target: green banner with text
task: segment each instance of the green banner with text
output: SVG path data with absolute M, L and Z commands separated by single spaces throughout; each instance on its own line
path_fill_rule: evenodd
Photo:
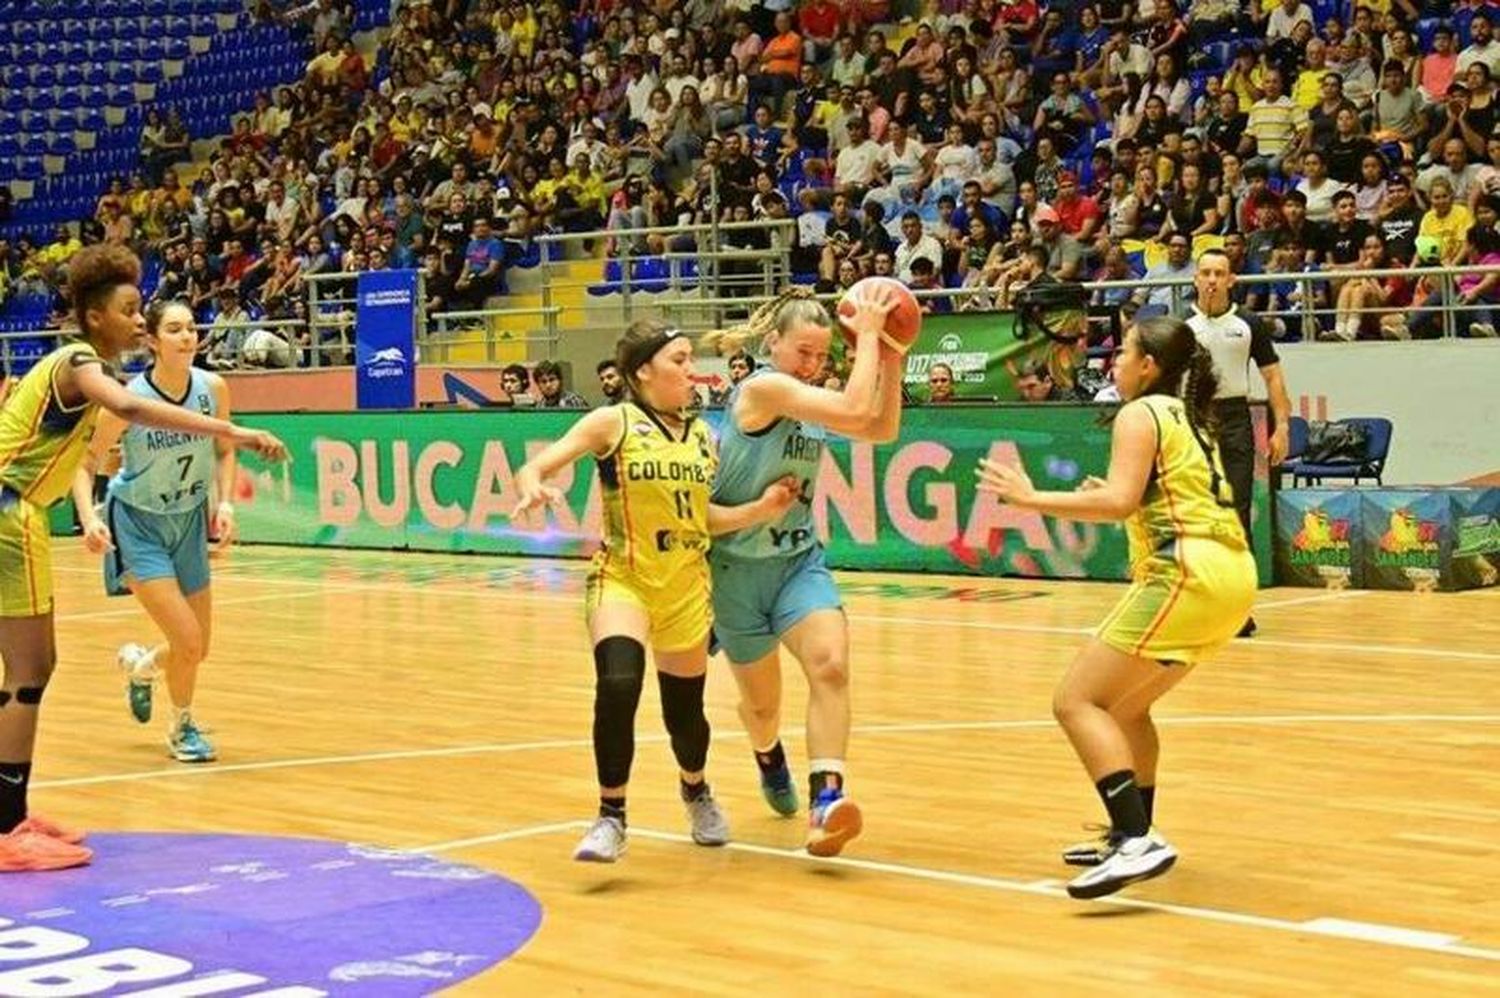
M 512 521 L 515 473 L 530 456 L 567 431 L 576 412 L 480 412 L 318 413 L 247 416 L 245 423 L 280 434 L 294 455 L 289 464 L 269 468 L 246 456 L 238 489 L 241 537 L 248 542 L 570 557 L 585 557 L 596 548 L 601 510 L 598 480 L 588 459 L 554 482 L 567 496 L 567 505 L 543 515 Z M 1059 405 L 908 409 L 898 442 L 879 446 L 838 440 L 826 449 L 814 500 L 815 516 L 834 568 L 1122 580 L 1127 574 L 1126 542 L 1120 526 L 1056 520 L 1007 506 L 973 488 L 978 458 L 1022 463 L 1041 489 L 1072 489 L 1086 476 L 1107 473 L 1110 434 L 1097 407 Z M 1269 492 L 1263 465 L 1256 478 L 1256 552 L 1264 582 L 1270 582 Z
M 1055 383 L 1065 388 L 1072 387 L 1075 369 L 1084 363 L 1082 343 L 1060 343 L 1040 333 L 1019 337 L 1020 322 L 1017 314 L 1008 310 L 925 315 L 920 334 L 907 355 L 904 380 L 913 398 L 925 402 L 929 371 L 934 364 L 945 364 L 953 371 L 955 398 L 1006 402 L 1018 400 L 1017 376 L 1025 367 L 1040 360 L 1045 363 Z

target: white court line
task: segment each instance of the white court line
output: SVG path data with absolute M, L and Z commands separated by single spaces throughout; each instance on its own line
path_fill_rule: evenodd
M 1372 590 L 1341 590 L 1332 592 L 1325 592 L 1315 595 L 1279 600 L 1256 603 L 1253 608 L 1256 613 L 1264 610 L 1341 600 L 1360 597 L 1368 595 Z
M 314 594 L 340 592 L 340 586 L 309 588 L 301 592 L 280 592 L 240 598 L 214 599 L 214 607 L 262 602 L 287 601 Z M 82 612 L 56 615 L 54 621 L 72 621 L 122 617 L 145 616 L 145 610 L 131 601 L 130 606 L 118 610 Z
M 1090 902 L 1114 907 L 1162 912 L 1195 919 L 1274 930 L 1302 935 L 1315 935 L 1388 946 L 1500 962 L 1500 949 L 1459 945 L 1458 937 L 1419 930 L 1330 918 L 1316 918 L 1302 922 L 1205 907 L 1149 900 L 1115 895 Z M 975 875 L 847 857 L 818 858 L 800 849 L 793 850 L 732 841 L 722 848 L 774 858 L 892 875 L 949 884 L 1063 899 L 1077 905 L 1056 882 L 1047 880 L 1027 882 L 1013 879 Z M 678 843 L 692 843 L 690 836 L 631 826 L 630 837 Z
M 590 826 L 591 822 L 583 820 L 565 821 L 527 826 L 489 835 L 448 841 L 409 849 L 402 851 L 415 854 L 429 854 L 465 848 L 476 845 L 496 843 L 573 830 L 581 830 Z
M 1500 653 L 1478 652 L 1419 645 L 1409 646 L 1278 640 L 1257 637 L 1248 640 L 1243 647 L 1267 646 L 1312 651 L 1344 651 L 1368 654 L 1399 655 L 1436 658 L 1451 658 L 1480 661 L 1500 661 Z M 1000 623 L 987 621 L 876 615 L 851 615 L 850 619 L 874 624 L 890 623 L 929 627 L 949 627 L 1007 632 L 1084 635 L 1093 633 L 1095 628 L 1074 628 Z
M 1251 639 L 1255 645 L 1313 651 L 1355 652 L 1385 655 L 1406 655 L 1429 658 L 1452 658 L 1477 661 L 1500 661 L 1500 653 L 1477 652 L 1431 646 L 1410 646 L 1276 640 L 1262 637 Z M 872 624 L 901 624 L 925 627 L 940 626 L 1008 632 L 1059 635 L 1091 635 L 1097 629 L 1093 626 L 1054 626 L 957 619 L 943 619 L 876 614 L 848 614 L 850 621 Z M 577 602 L 578 594 L 522 592 L 496 588 L 483 589 L 433 586 L 422 591 L 431 596 L 457 596 L 529 602 Z M 335 580 L 320 592 L 365 591 L 410 594 L 415 584 L 399 585 Z M 1256 611 L 1368 594 L 1363 590 L 1342 590 L 1337 592 L 1257 604 Z M 306 580 L 244 574 L 223 571 L 215 573 L 215 579 L 279 585 L 307 585 Z
M 462 746 L 272 760 L 204 766 L 181 766 L 124 773 L 31 782 L 33 788 L 62 788 L 164 779 L 208 777 L 217 774 L 479 755 L 589 748 L 593 743 L 588 737 L 509 743 L 485 743 Z M 1426 724 L 1500 724 L 1500 714 L 1375 714 L 1369 715 L 1291 714 L 1287 715 L 1228 715 L 1164 716 L 1153 718 L 1159 726 L 1227 725 Z M 1053 729 L 1057 724 L 1053 719 L 1015 719 L 1007 720 L 897 723 L 853 726 L 852 734 L 863 735 Z M 665 734 L 637 734 L 636 744 L 665 743 L 669 738 Z M 802 728 L 787 728 L 786 735 L 802 735 Z

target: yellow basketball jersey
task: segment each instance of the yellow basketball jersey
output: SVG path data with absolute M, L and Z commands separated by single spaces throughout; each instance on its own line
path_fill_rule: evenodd
M 0 484 L 39 506 L 50 505 L 68 492 L 77 467 L 86 450 L 97 416 L 97 406 L 86 401 L 72 408 L 65 408 L 56 397 L 56 375 L 76 357 L 98 358 L 92 346 L 84 341 L 66 343 L 42 359 L 12 388 L 0 411 Z
M 1166 395 L 1148 395 L 1131 404 L 1144 406 L 1156 423 L 1157 447 L 1152 473 L 1138 510 L 1126 521 L 1133 567 L 1184 537 L 1211 538 L 1242 550 L 1248 548 L 1244 533 L 1235 511 L 1231 487 L 1224 474 L 1217 447 L 1206 437 L 1200 440 L 1189 423 L 1183 401 Z
M 624 435 L 612 454 L 598 460 L 603 496 L 604 517 L 603 558 L 605 567 L 651 585 L 665 583 L 683 569 L 702 565 L 709 545 L 708 505 L 717 458 L 713 439 L 702 420 L 689 418 L 679 440 L 651 413 L 629 401 L 618 405 Z

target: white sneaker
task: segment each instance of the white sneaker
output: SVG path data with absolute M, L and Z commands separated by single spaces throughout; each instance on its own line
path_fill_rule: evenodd
M 147 646 L 134 642 L 121 645 L 117 653 L 117 664 L 124 670 L 131 681 L 144 683 L 153 681 L 156 677 L 154 665 L 149 659 L 150 650 Z
M 576 847 L 573 857 L 576 861 L 586 862 L 609 863 L 616 862 L 627 850 L 627 837 L 625 825 L 620 819 L 600 816 Z
M 1484 338 L 1496 338 L 1496 329 L 1494 325 L 1487 323 L 1480 323 L 1476 322 L 1469 325 L 1469 332 L 1471 337 Z
M 694 800 L 685 802 L 691 829 L 691 837 L 696 844 L 704 846 L 721 846 L 730 842 L 730 829 L 724 813 L 714 798 L 710 789 L 705 788 L 702 794 Z
M 1112 894 L 1129 885 L 1162 875 L 1170 869 L 1177 859 L 1177 853 L 1172 846 L 1159 836 L 1148 834 L 1144 836 L 1125 839 L 1102 863 L 1071 881 L 1067 886 L 1068 895 L 1076 899 L 1092 899 Z
M 149 649 L 138 643 L 127 643 L 120 648 L 117 654 L 117 662 L 127 675 L 127 702 L 133 717 L 140 723 L 147 723 L 151 720 L 153 708 L 153 684 L 157 674 Z

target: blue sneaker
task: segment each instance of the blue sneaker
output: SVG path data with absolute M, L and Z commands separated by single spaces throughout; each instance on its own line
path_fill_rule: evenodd
M 790 770 L 784 765 L 778 769 L 770 772 L 761 771 L 760 776 L 761 787 L 766 803 L 780 816 L 792 816 L 797 813 L 799 802 Z
M 216 759 L 216 751 L 187 712 L 182 712 L 168 737 L 168 743 L 171 754 L 177 761 L 187 763 L 202 763 L 211 762 Z
M 847 843 L 859 835 L 862 830 L 862 813 L 857 804 L 845 797 L 840 790 L 826 789 L 820 792 L 809 808 L 809 830 L 806 848 L 811 855 L 824 858 L 838 855 Z
M 153 709 L 153 685 L 155 677 L 154 666 L 148 661 L 149 649 L 138 643 L 128 643 L 120 648 L 117 655 L 118 664 L 127 674 L 127 702 L 132 715 L 139 723 L 145 724 L 151 720 Z

